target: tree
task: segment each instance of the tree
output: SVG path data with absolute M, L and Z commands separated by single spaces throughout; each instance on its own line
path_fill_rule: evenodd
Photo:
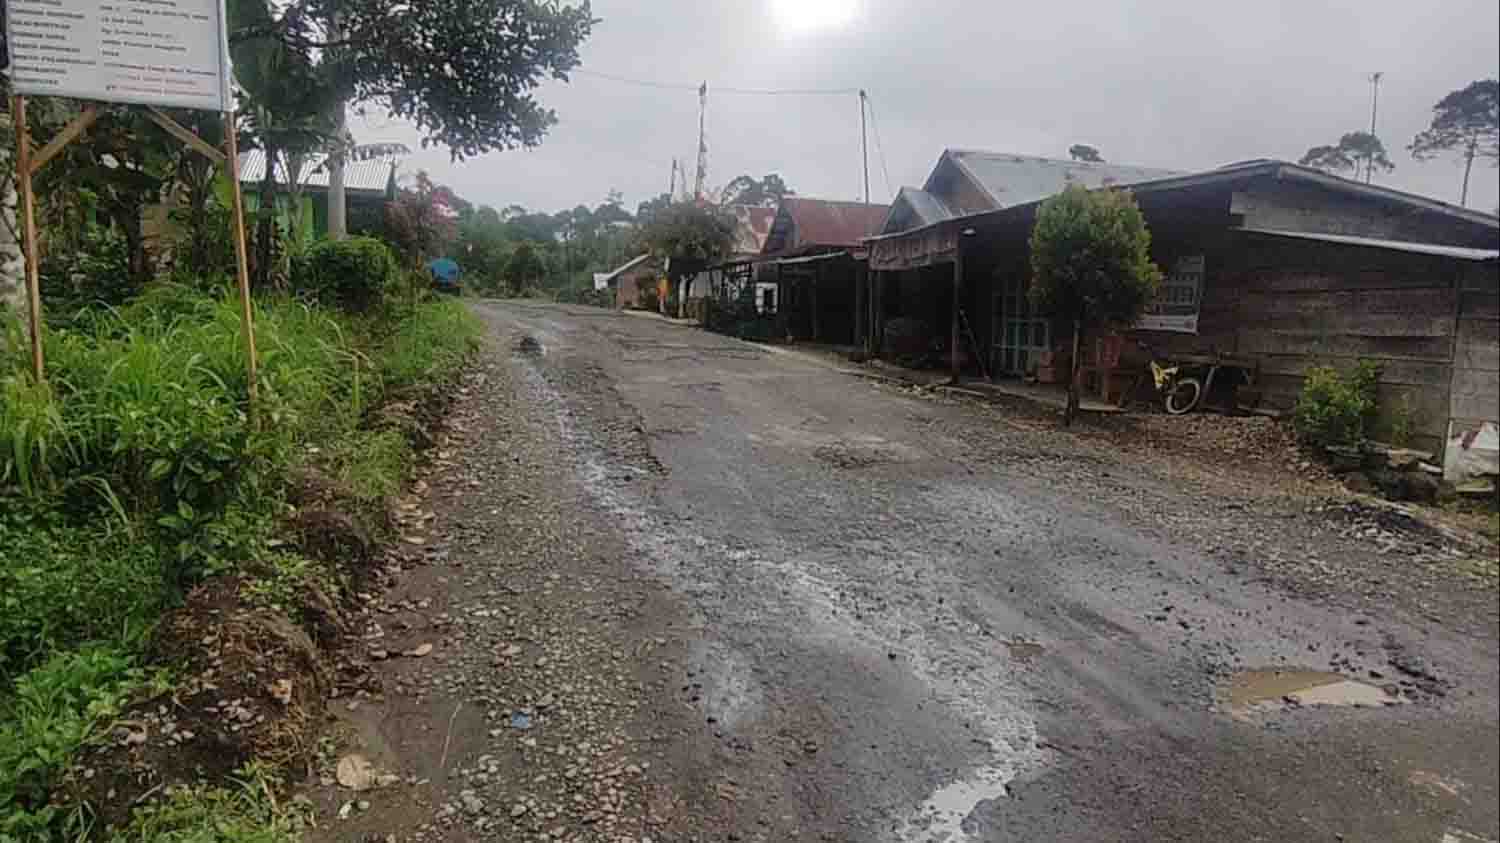
M 1336 145 L 1315 146 L 1309 149 L 1300 160 L 1299 164 L 1334 173 L 1352 172 L 1353 178 L 1358 179 L 1362 162 L 1365 168 L 1366 181 L 1370 180 L 1374 170 L 1390 172 L 1396 167 L 1389 159 L 1383 143 L 1374 135 L 1368 132 L 1357 131 L 1344 134 Z
M 507 265 L 507 274 L 513 292 L 519 294 L 539 280 L 545 271 L 545 266 L 533 243 L 528 240 L 519 244 L 511 255 Z
M 1130 193 L 1114 190 L 1090 191 L 1076 184 L 1044 202 L 1038 211 L 1030 242 L 1032 276 L 1029 297 L 1039 313 L 1073 324 L 1072 365 L 1065 422 L 1070 425 L 1078 407 L 1079 351 L 1085 333 L 1110 326 L 1127 326 L 1137 321 L 1161 282 L 1162 273 L 1149 256 L 1151 237 L 1141 212 Z
M 682 286 L 684 281 L 728 255 L 732 245 L 735 225 L 734 220 L 713 207 L 689 202 L 678 202 L 654 214 L 641 230 L 641 241 L 645 249 L 666 263 L 669 283 L 676 294 L 680 309 L 684 307 Z
M 332 159 L 330 193 L 340 185 L 344 158 L 343 116 L 351 102 L 358 112 L 372 107 L 414 124 L 422 134 L 422 146 L 445 145 L 456 160 L 494 150 L 537 145 L 556 120 L 555 112 L 542 106 L 533 92 L 545 78 L 567 81 L 567 73 L 579 64 L 578 49 L 595 24 L 588 2 L 577 4 L 546 0 L 458 0 L 448 3 L 413 3 L 402 0 L 237 0 L 275 8 L 273 21 L 231 32 L 231 42 L 267 34 L 326 66 L 339 91 L 328 115 L 340 130 L 329 150 Z M 342 236 L 343 219 L 330 219 L 333 236 Z M 331 208 L 342 203 L 331 195 Z
M 639 203 L 636 214 L 636 219 L 641 225 L 645 225 L 659 213 L 665 210 L 673 205 L 673 199 L 669 194 L 663 193 L 657 196 Z
M 1099 151 L 1096 147 L 1084 144 L 1074 144 L 1069 148 L 1068 152 L 1072 160 L 1093 163 L 1105 163 Z
M 1408 149 L 1416 160 L 1427 160 L 1444 153 L 1458 153 L 1464 161 L 1464 173 L 1461 192 L 1461 205 L 1466 205 L 1471 170 L 1476 157 L 1489 159 L 1493 166 L 1500 166 L 1500 79 L 1474 81 L 1464 88 L 1448 94 L 1433 107 L 1434 115 L 1429 127 L 1416 135 Z
M 776 207 L 782 198 L 795 194 L 778 174 L 771 173 L 758 180 L 748 175 L 739 176 L 727 184 L 721 195 L 721 205 L 744 205 L 764 207 Z
M 457 239 L 457 207 L 461 202 L 449 188 L 433 182 L 425 170 L 419 170 L 411 188 L 402 188 L 387 208 L 387 228 L 394 244 L 412 268 L 419 268 L 427 261 L 442 255 Z

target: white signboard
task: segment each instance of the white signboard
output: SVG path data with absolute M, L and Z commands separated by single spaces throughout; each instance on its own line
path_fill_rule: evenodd
M 1196 334 L 1204 279 L 1205 259 L 1203 255 L 1179 257 L 1149 307 L 1136 325 L 1136 329 L 1191 333 Z
M 23 94 L 223 111 L 231 109 L 230 76 L 223 0 L 5 0 L 11 64 L 9 72 L 14 92 Z

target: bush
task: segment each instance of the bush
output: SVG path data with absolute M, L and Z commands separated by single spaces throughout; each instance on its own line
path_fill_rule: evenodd
M 17 681 L 13 697 L 0 703 L 0 841 L 48 840 L 47 831 L 62 819 L 60 809 L 49 802 L 50 789 L 75 752 L 95 736 L 99 724 L 118 714 L 130 693 L 144 682 L 144 674 L 132 668 L 130 659 L 118 650 L 105 647 L 89 647 L 76 652 L 58 654 Z
M 163 566 L 155 548 L 119 530 L 112 534 L 104 530 L 62 525 L 53 517 L 17 517 L 18 502 L 0 499 L 7 513 L 0 521 L 0 547 L 13 559 L 0 567 L 0 687 L 54 649 L 97 640 L 135 639 L 148 628 L 167 600 Z
M 1357 445 L 1364 440 L 1366 430 L 1376 408 L 1376 389 L 1379 377 L 1379 368 L 1368 361 L 1361 361 L 1353 372 L 1343 375 L 1331 367 L 1314 367 L 1308 370 L 1293 415 L 1294 427 L 1300 439 L 1305 443 L 1321 447 Z
M 83 231 L 78 248 L 54 249 L 46 253 L 38 270 L 45 315 L 53 324 L 67 324 L 82 310 L 100 305 L 115 306 L 125 302 L 141 289 L 130 274 L 128 248 L 124 237 L 105 227 L 90 225 Z
M 383 241 L 370 237 L 356 237 L 341 241 L 323 240 L 312 245 L 298 260 L 293 273 L 293 287 L 296 292 L 328 305 L 338 306 L 354 312 L 362 312 L 378 305 L 399 285 L 398 263 L 393 252 Z

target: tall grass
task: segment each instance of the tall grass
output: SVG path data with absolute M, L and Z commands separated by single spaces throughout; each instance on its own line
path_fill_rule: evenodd
M 46 797 L 53 776 L 121 698 L 135 651 L 164 609 L 191 583 L 215 573 L 263 570 L 283 503 L 289 469 L 316 451 L 362 500 L 376 501 L 395 492 L 411 455 L 399 435 L 363 429 L 368 410 L 394 394 L 408 395 L 455 377 L 479 334 L 478 323 L 455 302 L 441 301 L 354 317 L 291 299 L 262 299 L 255 304 L 260 399 L 252 420 L 238 301 L 179 285 L 159 284 L 119 307 L 87 310 L 45 335 L 49 381 L 32 382 L 24 339 L 13 317 L 0 316 L 0 769 L 0 812 L 0 839 L 55 839 L 62 822 Z M 167 827 L 185 815 L 168 812 L 154 819 Z

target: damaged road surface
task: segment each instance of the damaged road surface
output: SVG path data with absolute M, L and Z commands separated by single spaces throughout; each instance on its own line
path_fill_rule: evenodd
M 1434 577 L 1428 594 L 1408 594 L 1382 566 L 1426 564 L 1373 558 L 1374 549 L 1291 502 L 1235 502 L 1047 426 L 1013 424 L 967 404 L 914 396 L 791 351 L 769 349 L 655 320 L 585 308 L 489 301 L 474 306 L 492 328 L 489 346 L 431 478 L 391 590 L 374 597 L 365 635 L 372 681 L 336 707 L 371 774 L 399 782 L 357 793 L 330 780 L 320 797 L 323 839 L 662 841 L 1493 841 L 1500 840 L 1495 590 Z M 1326 586 L 1301 591 L 1294 577 L 1262 570 L 1267 559 L 1312 560 L 1320 572 L 1350 571 L 1347 598 Z

